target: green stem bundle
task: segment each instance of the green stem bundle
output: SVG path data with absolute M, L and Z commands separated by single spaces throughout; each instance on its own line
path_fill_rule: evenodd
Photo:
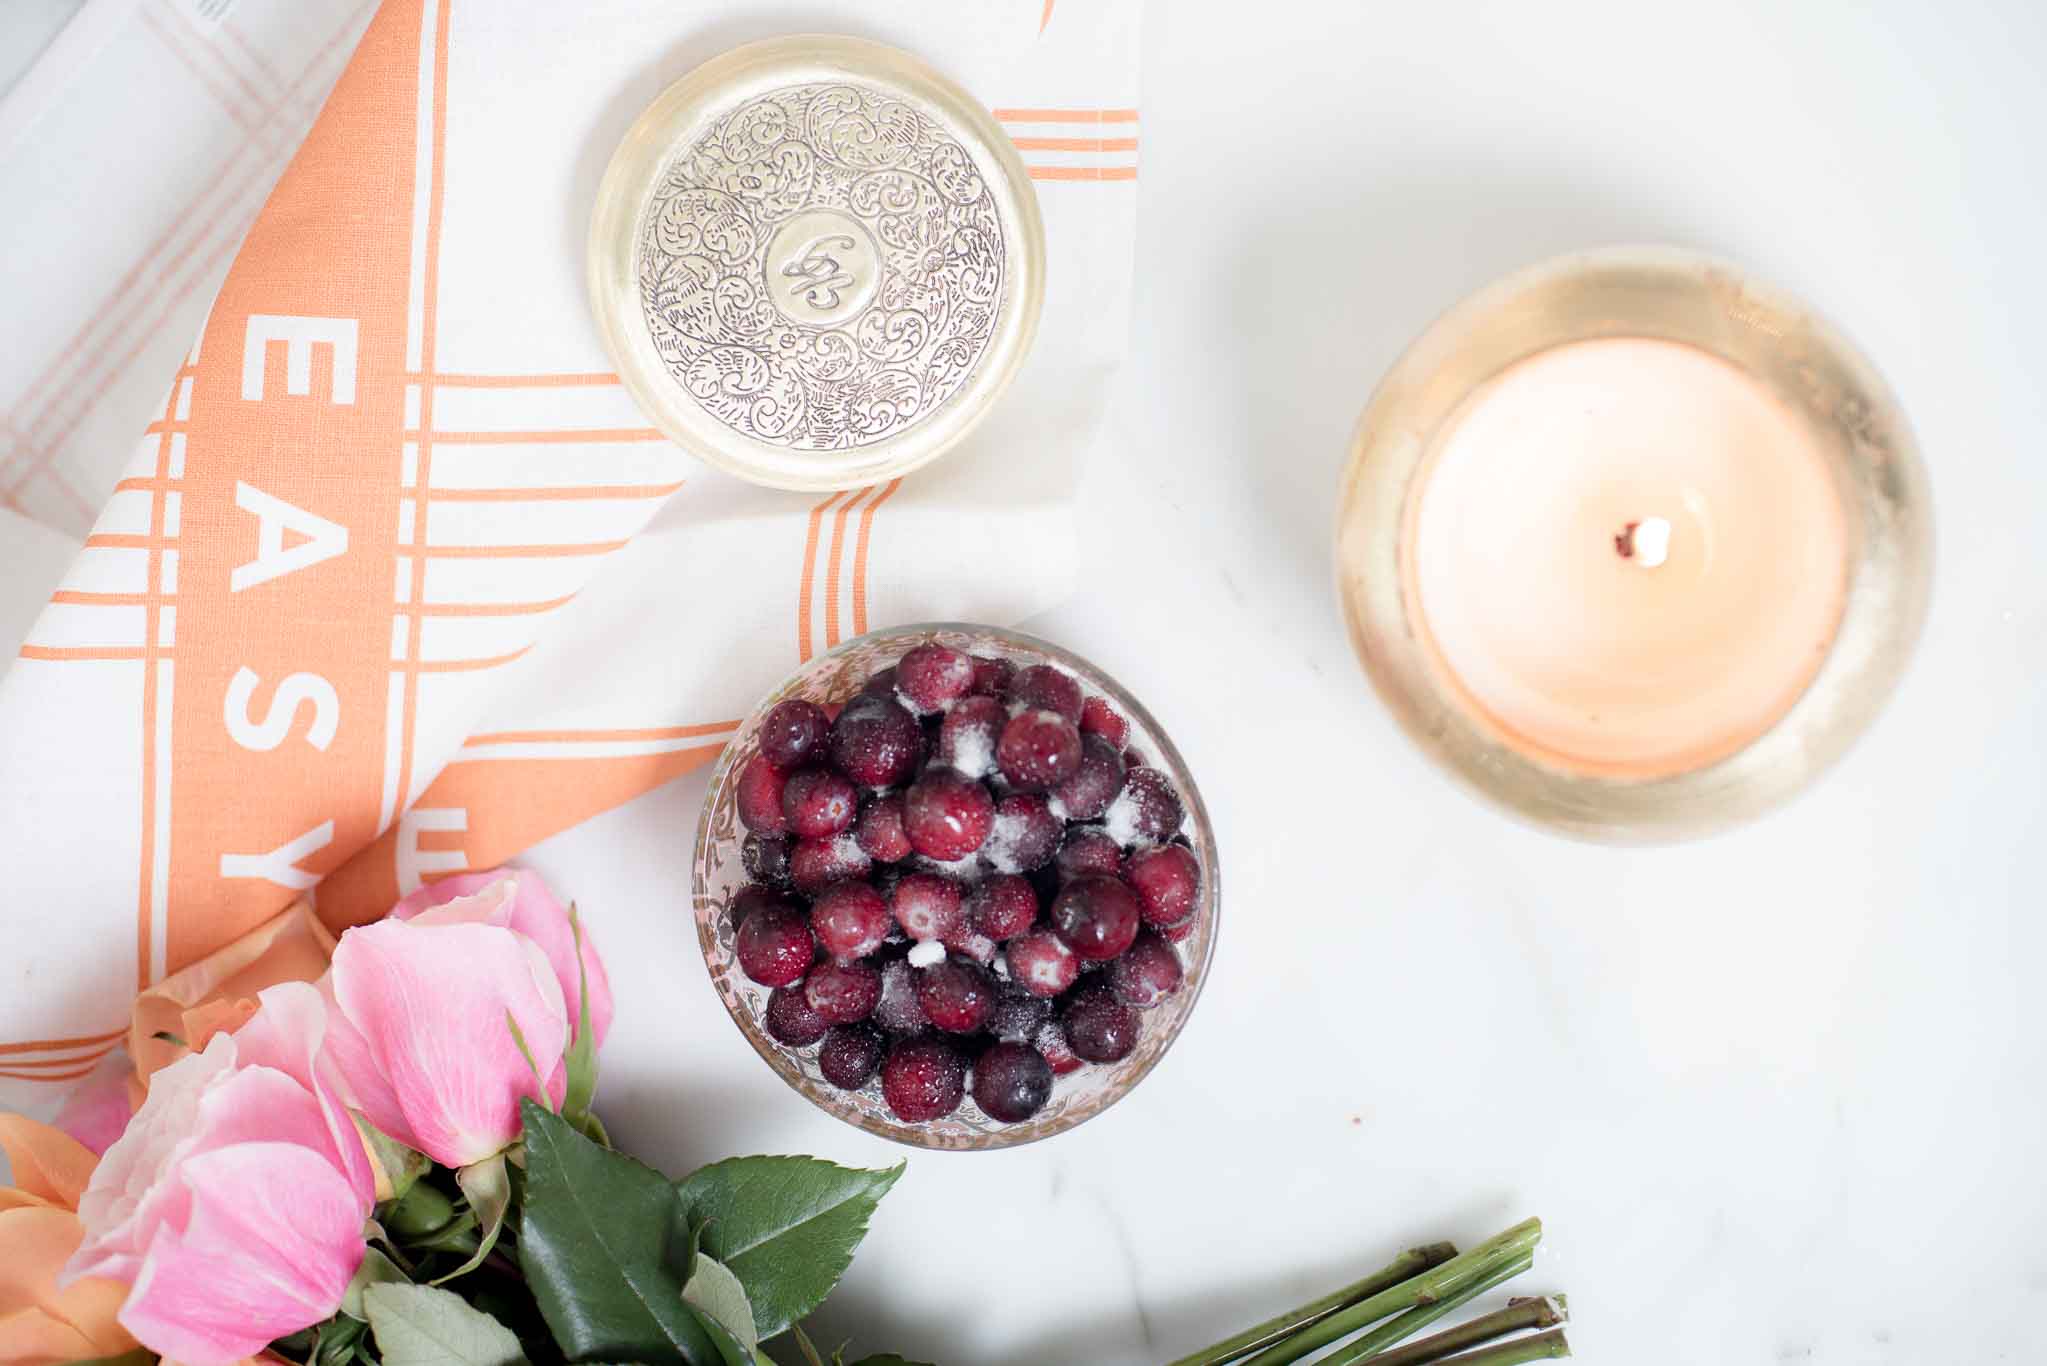
M 1368 1351 L 1347 1350 L 1329 1357 L 1325 1366 L 1348 1366 L 1369 1357 L 1370 1366 L 1421 1366 L 1425 1363 L 1439 1363 L 1463 1351 L 1524 1330 L 1552 1328 L 1565 1319 L 1555 1301 L 1545 1297 L 1514 1301 L 1508 1307 L 1399 1348 L 1373 1355 Z
M 1523 1366 L 1527 1363 L 1570 1356 L 1571 1352 L 1562 1329 L 1555 1329 L 1532 1336 L 1501 1343 L 1473 1352 L 1443 1360 L 1440 1366 Z
M 1495 1288 L 1532 1267 L 1532 1253 L 1524 1252 L 1503 1263 L 1496 1265 L 1479 1279 L 1433 1303 L 1421 1304 L 1385 1322 L 1332 1354 L 1321 1366 L 1352 1366 L 1367 1361 L 1372 1366 L 1382 1366 L 1384 1349 L 1411 1336 L 1428 1325 L 1448 1315 L 1478 1296 Z M 1489 1334 L 1462 1345 L 1488 1341 L 1498 1334 Z M 1434 1356 L 1420 1356 L 1409 1360 L 1426 1362 L 1436 1360 Z M 1453 1348 L 1437 1354 L 1445 1357 L 1457 1348 Z
M 1318 1299 L 1281 1314 L 1175 1362 L 1170 1366 L 1215 1366 L 1267 1348 L 1353 1304 L 1379 1294 L 1455 1257 L 1455 1246 L 1444 1241 L 1406 1250 L 1377 1272 Z

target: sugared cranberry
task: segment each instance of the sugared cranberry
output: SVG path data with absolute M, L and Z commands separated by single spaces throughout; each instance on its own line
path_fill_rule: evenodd
M 790 854 L 791 879 L 796 888 L 808 895 L 815 895 L 838 880 L 865 877 L 871 867 L 871 860 L 852 838 L 843 834 L 832 838 L 799 841 Z
M 1037 1050 L 1045 1059 L 1055 1075 L 1065 1075 L 1083 1067 L 1082 1060 L 1073 1052 L 1063 1026 L 1057 1019 L 1048 1019 L 1043 1024 L 1033 1042 Z
M 983 778 L 994 770 L 997 745 L 1009 718 L 1006 709 L 993 697 L 974 696 L 960 701 L 945 715 L 934 750 L 934 761 L 952 768 L 971 778 Z
M 816 951 L 805 915 L 797 906 L 786 901 L 756 908 L 739 924 L 735 937 L 736 956 L 744 973 L 755 982 L 772 987 L 787 987 L 803 980 L 810 969 Z
M 759 731 L 760 752 L 781 769 L 789 771 L 820 762 L 824 759 L 830 723 L 823 709 L 815 703 L 799 699 L 788 699 L 774 706 L 763 719 Z
M 972 656 L 973 671 L 972 694 L 999 698 L 1005 695 L 1016 672 L 1014 664 L 1006 659 L 981 656 Z
M 1102 697 L 1090 696 L 1084 702 L 1079 723 L 1083 734 L 1099 735 L 1120 751 L 1127 738 L 1128 726 L 1124 717 Z
M 1063 1012 L 1062 1023 L 1073 1053 L 1083 1060 L 1098 1063 L 1112 1063 L 1127 1057 L 1135 1046 L 1141 1027 L 1138 1015 L 1119 1001 L 1106 989 L 1091 988 L 1076 995 Z
M 963 914 L 957 929 L 940 941 L 946 949 L 955 954 L 970 959 L 985 968 L 992 964 L 997 952 L 995 940 L 973 928 L 969 917 Z
M 879 971 L 870 963 L 826 961 L 813 968 L 804 984 L 804 994 L 811 1007 L 830 1024 L 850 1024 L 866 1019 L 872 1012 L 880 996 L 881 980 Z
M 850 827 L 857 809 L 857 791 L 846 778 L 828 769 L 818 767 L 804 769 L 789 775 L 783 787 L 783 813 L 790 832 L 801 839 L 820 839 L 834 836 Z
M 1027 710 L 1041 709 L 1055 712 L 1077 726 L 1083 715 L 1083 693 L 1077 681 L 1054 666 L 1039 664 L 1024 668 L 1016 674 L 1007 691 L 1007 698 L 1012 704 Z
M 1126 952 L 1108 967 L 1109 988 L 1123 1004 L 1139 1009 L 1149 1009 L 1180 989 L 1185 975 L 1172 945 L 1151 930 L 1140 933 Z
M 1041 1027 L 1051 1016 L 1050 1001 L 1012 989 L 1000 999 L 988 1026 L 989 1032 L 999 1039 L 1028 1042 L 1034 1038 Z
M 1071 947 L 1058 936 L 1047 930 L 1038 930 L 1021 935 L 1011 940 L 1004 949 L 1012 981 L 1034 996 L 1049 998 L 1057 996 L 1071 987 L 1079 975 L 1080 960 Z
M 1042 867 L 1051 860 L 1057 848 L 1063 827 L 1044 796 L 1034 793 L 1014 792 L 997 801 L 989 838 L 980 852 L 992 867 L 1002 873 L 1026 872 Z
M 736 806 L 742 824 L 751 832 L 769 836 L 785 835 L 788 829 L 783 810 L 784 773 L 758 753 L 741 769 L 736 792 Z
M 876 672 L 867 679 L 861 690 L 862 694 L 887 698 L 892 698 L 896 690 L 898 673 L 897 669 L 893 664 Z
M 856 822 L 855 838 L 861 849 L 877 861 L 891 863 L 907 858 L 913 851 L 904 826 L 902 796 L 892 793 L 872 797 L 862 811 Z
M 994 1012 L 998 997 L 998 987 L 990 975 L 974 963 L 953 958 L 919 970 L 917 978 L 918 1000 L 927 1018 L 939 1028 L 953 1033 L 972 1034 L 984 1028 Z
M 1166 845 L 1141 850 L 1131 855 L 1126 865 L 1126 879 L 1139 898 L 1145 922 L 1154 927 L 1177 925 L 1193 913 L 1199 888 L 1199 863 L 1191 851 L 1178 845 Z
M 840 961 L 850 961 L 866 957 L 881 947 L 892 925 L 889 909 L 881 893 L 865 882 L 846 880 L 834 884 L 818 895 L 811 908 L 811 929 L 818 943 L 827 954 Z
M 911 938 L 922 941 L 943 939 L 957 930 L 963 915 L 961 890 L 956 882 L 936 874 L 919 872 L 905 875 L 897 884 L 891 898 L 891 908 L 897 922 Z
M 1121 846 L 1099 827 L 1070 828 L 1056 858 L 1057 867 L 1062 879 L 1069 880 L 1089 875 L 1118 876 L 1123 871 L 1124 859 Z
M 1126 768 L 1116 747 L 1098 735 L 1083 735 L 1081 761 L 1073 774 L 1054 788 L 1053 793 L 1071 821 L 1090 821 L 1102 816 L 1124 786 Z
M 938 643 L 932 642 L 912 648 L 897 663 L 897 691 L 904 701 L 920 713 L 938 712 L 969 693 L 973 683 L 974 665 L 969 656 Z
M 1101 962 L 1114 958 L 1130 947 L 1141 924 L 1141 911 L 1135 896 L 1123 883 L 1112 877 L 1089 875 L 1068 883 L 1054 899 L 1048 912 L 1051 925 L 1082 960 Z
M 991 1046 L 976 1060 L 973 1070 L 973 1095 L 978 1106 L 991 1118 L 1008 1124 L 1026 1120 L 1042 1108 L 1051 1095 L 1054 1074 L 1046 1060 L 1028 1043 L 1004 1041 Z
M 1053 787 L 1071 777 L 1080 765 L 1082 747 L 1078 730 L 1072 722 L 1048 709 L 1033 709 L 1019 713 L 1006 724 L 996 747 L 996 763 L 1003 777 L 1018 789 L 1035 791 Z
M 771 992 L 764 1016 L 765 1026 L 770 1036 L 786 1046 L 798 1048 L 808 1046 L 824 1036 L 830 1024 L 810 1006 L 801 988 L 781 987 Z
M 997 942 L 1005 941 L 1028 930 L 1037 917 L 1038 903 L 1034 890 L 1024 878 L 1012 875 L 997 875 L 984 880 L 973 889 L 966 902 L 967 919 L 976 931 Z
M 903 1122 L 916 1123 L 937 1119 L 951 1113 L 963 1099 L 966 1063 L 950 1044 L 938 1039 L 920 1039 L 898 1043 L 888 1054 L 881 1067 L 882 1094 L 891 1112 Z
M 744 922 L 754 911 L 763 907 L 786 904 L 786 899 L 781 892 L 771 887 L 749 883 L 734 894 L 729 907 L 729 917 L 735 928 Z
M 902 1035 L 919 1033 L 931 1026 L 917 999 L 916 971 L 905 960 L 897 959 L 882 966 L 882 988 L 872 1019 L 890 1033 Z
M 1126 846 L 1146 842 L 1163 842 L 1178 832 L 1184 816 L 1182 804 L 1169 779 L 1155 768 L 1137 768 L 1129 771 L 1123 789 L 1106 813 L 1106 827 L 1111 835 Z
M 748 834 L 742 845 L 742 862 L 749 876 L 759 882 L 779 886 L 789 882 L 790 841 L 784 837 Z
M 831 760 L 840 772 L 857 783 L 874 788 L 887 788 L 901 783 L 917 769 L 924 747 L 924 735 L 914 716 L 889 697 L 864 694 L 850 702 L 832 726 L 830 738 Z
M 818 1067 L 827 1081 L 842 1090 L 858 1090 L 871 1080 L 880 1066 L 885 1046 L 880 1034 L 866 1024 L 842 1024 L 831 1028 L 818 1055 Z
M 943 862 L 953 862 L 972 854 L 984 844 L 994 819 L 994 801 L 985 786 L 948 768 L 931 768 L 918 778 L 904 793 L 904 825 L 913 850 L 926 857 Z

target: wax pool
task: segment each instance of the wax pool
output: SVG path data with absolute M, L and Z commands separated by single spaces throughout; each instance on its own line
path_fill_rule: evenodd
M 1841 619 L 1848 537 L 1841 498 L 1816 438 L 1794 409 L 1736 367 L 1687 344 L 1617 337 L 1572 343 L 1526 357 L 1478 389 L 1453 413 L 1415 479 L 1402 537 L 1409 620 L 1467 708 L 1495 735 L 1532 758 L 1576 773 L 1651 779 L 1707 765 L 1748 745 L 1791 706 L 1818 670 Z

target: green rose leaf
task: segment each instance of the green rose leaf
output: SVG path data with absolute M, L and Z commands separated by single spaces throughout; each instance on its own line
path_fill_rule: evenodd
M 383 1253 L 374 1248 L 367 1248 L 363 1259 L 345 1291 L 341 1307 L 342 1313 L 356 1320 L 367 1320 L 364 1295 L 371 1286 L 379 1284 L 410 1284 L 410 1278 Z
M 750 1366 L 758 1343 L 753 1313 L 745 1290 L 736 1276 L 712 1257 L 697 1255 L 693 1260 L 693 1270 L 683 1292 L 684 1301 L 698 1312 L 700 1319 L 708 1319 L 733 1341 L 718 1343 L 728 1366 Z
M 364 1291 L 364 1303 L 383 1366 L 518 1366 L 526 1361 L 517 1337 L 494 1318 L 475 1309 L 455 1293 L 426 1286 L 403 1284 L 378 1284 Z
M 702 1224 L 701 1252 L 721 1262 L 737 1277 L 751 1302 L 758 1338 L 771 1338 L 818 1308 L 847 1268 L 879 1201 L 902 1174 L 902 1164 L 887 1170 L 849 1169 L 809 1157 L 745 1157 L 707 1166 L 678 1184 L 686 1220 Z
M 670 1263 L 670 1238 L 678 1221 L 677 1198 L 666 1177 L 633 1159 L 592 1142 L 567 1121 L 529 1099 L 521 1102 L 525 1141 L 525 1195 L 519 1237 L 521 1266 L 547 1325 L 568 1359 L 721 1366 L 722 1354 L 684 1300 L 682 1280 Z

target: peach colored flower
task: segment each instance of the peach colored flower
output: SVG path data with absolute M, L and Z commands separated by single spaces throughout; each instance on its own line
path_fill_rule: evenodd
M 83 1240 L 84 1228 L 75 1211 L 78 1198 L 88 1183 L 97 1161 L 91 1150 L 62 1132 L 17 1115 L 0 1113 L 0 1149 L 5 1151 L 18 1185 L 0 1189 L 0 1308 L 0 1362 L 8 1366 L 32 1366 L 118 1356 L 136 1348 L 135 1339 L 116 1320 L 128 1287 L 117 1281 L 88 1278 L 58 1289 L 58 1274 Z

